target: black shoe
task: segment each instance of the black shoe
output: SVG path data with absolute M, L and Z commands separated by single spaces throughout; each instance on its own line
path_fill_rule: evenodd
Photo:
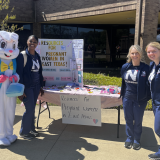
M 132 142 L 125 142 L 125 143 L 124 147 L 130 149 L 132 148 Z
M 34 135 L 30 133 L 26 134 L 19 134 L 19 137 L 30 140 L 31 139 L 35 138 L 35 135 Z
M 140 144 L 134 143 L 133 144 L 133 149 L 135 150 L 139 150 L 141 148 Z
M 159 158 L 156 154 L 152 154 L 148 155 L 149 159 L 156 160 L 160 160 L 160 156 Z
M 35 136 L 35 137 L 39 136 L 39 132 L 35 131 L 37 130 L 32 130 L 29 132 Z

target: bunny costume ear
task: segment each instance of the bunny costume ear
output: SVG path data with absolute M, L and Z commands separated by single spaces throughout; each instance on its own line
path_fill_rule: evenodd
M 19 35 L 13 32 L 11 34 L 11 39 L 14 41 L 18 41 L 19 36 L 17 36 Z
M 9 41 L 13 40 L 14 41 L 18 41 L 19 36 L 17 36 L 19 35 L 13 32 L 12 33 L 4 31 L 0 31 L 0 35 L 4 40 Z
M 9 41 L 10 41 L 10 36 L 9 32 L 4 31 L 0 31 L 0 35 L 4 40 Z

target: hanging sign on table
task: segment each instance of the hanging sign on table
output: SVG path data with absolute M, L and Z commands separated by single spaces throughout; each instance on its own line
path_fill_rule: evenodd
M 62 112 L 62 123 L 69 124 L 90 125 L 88 126 L 101 126 L 101 101 L 99 96 L 94 96 L 76 95 L 60 95 L 61 104 Z

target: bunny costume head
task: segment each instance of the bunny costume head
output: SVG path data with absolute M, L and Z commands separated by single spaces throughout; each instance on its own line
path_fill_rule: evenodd
M 18 40 L 19 36 L 15 33 L 12 32 L 12 33 L 4 31 L 0 31 L 0 58 L 5 59 L 12 59 L 16 58 L 19 54 L 18 44 Z

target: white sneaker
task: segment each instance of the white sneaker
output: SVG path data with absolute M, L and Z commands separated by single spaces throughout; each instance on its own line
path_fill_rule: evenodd
M 0 140 L 0 146 L 9 146 L 11 144 L 9 140 L 7 138 L 3 138 L 1 139 Z
M 15 142 L 17 140 L 17 136 L 15 135 L 10 135 L 6 137 L 10 142 L 11 143 Z

